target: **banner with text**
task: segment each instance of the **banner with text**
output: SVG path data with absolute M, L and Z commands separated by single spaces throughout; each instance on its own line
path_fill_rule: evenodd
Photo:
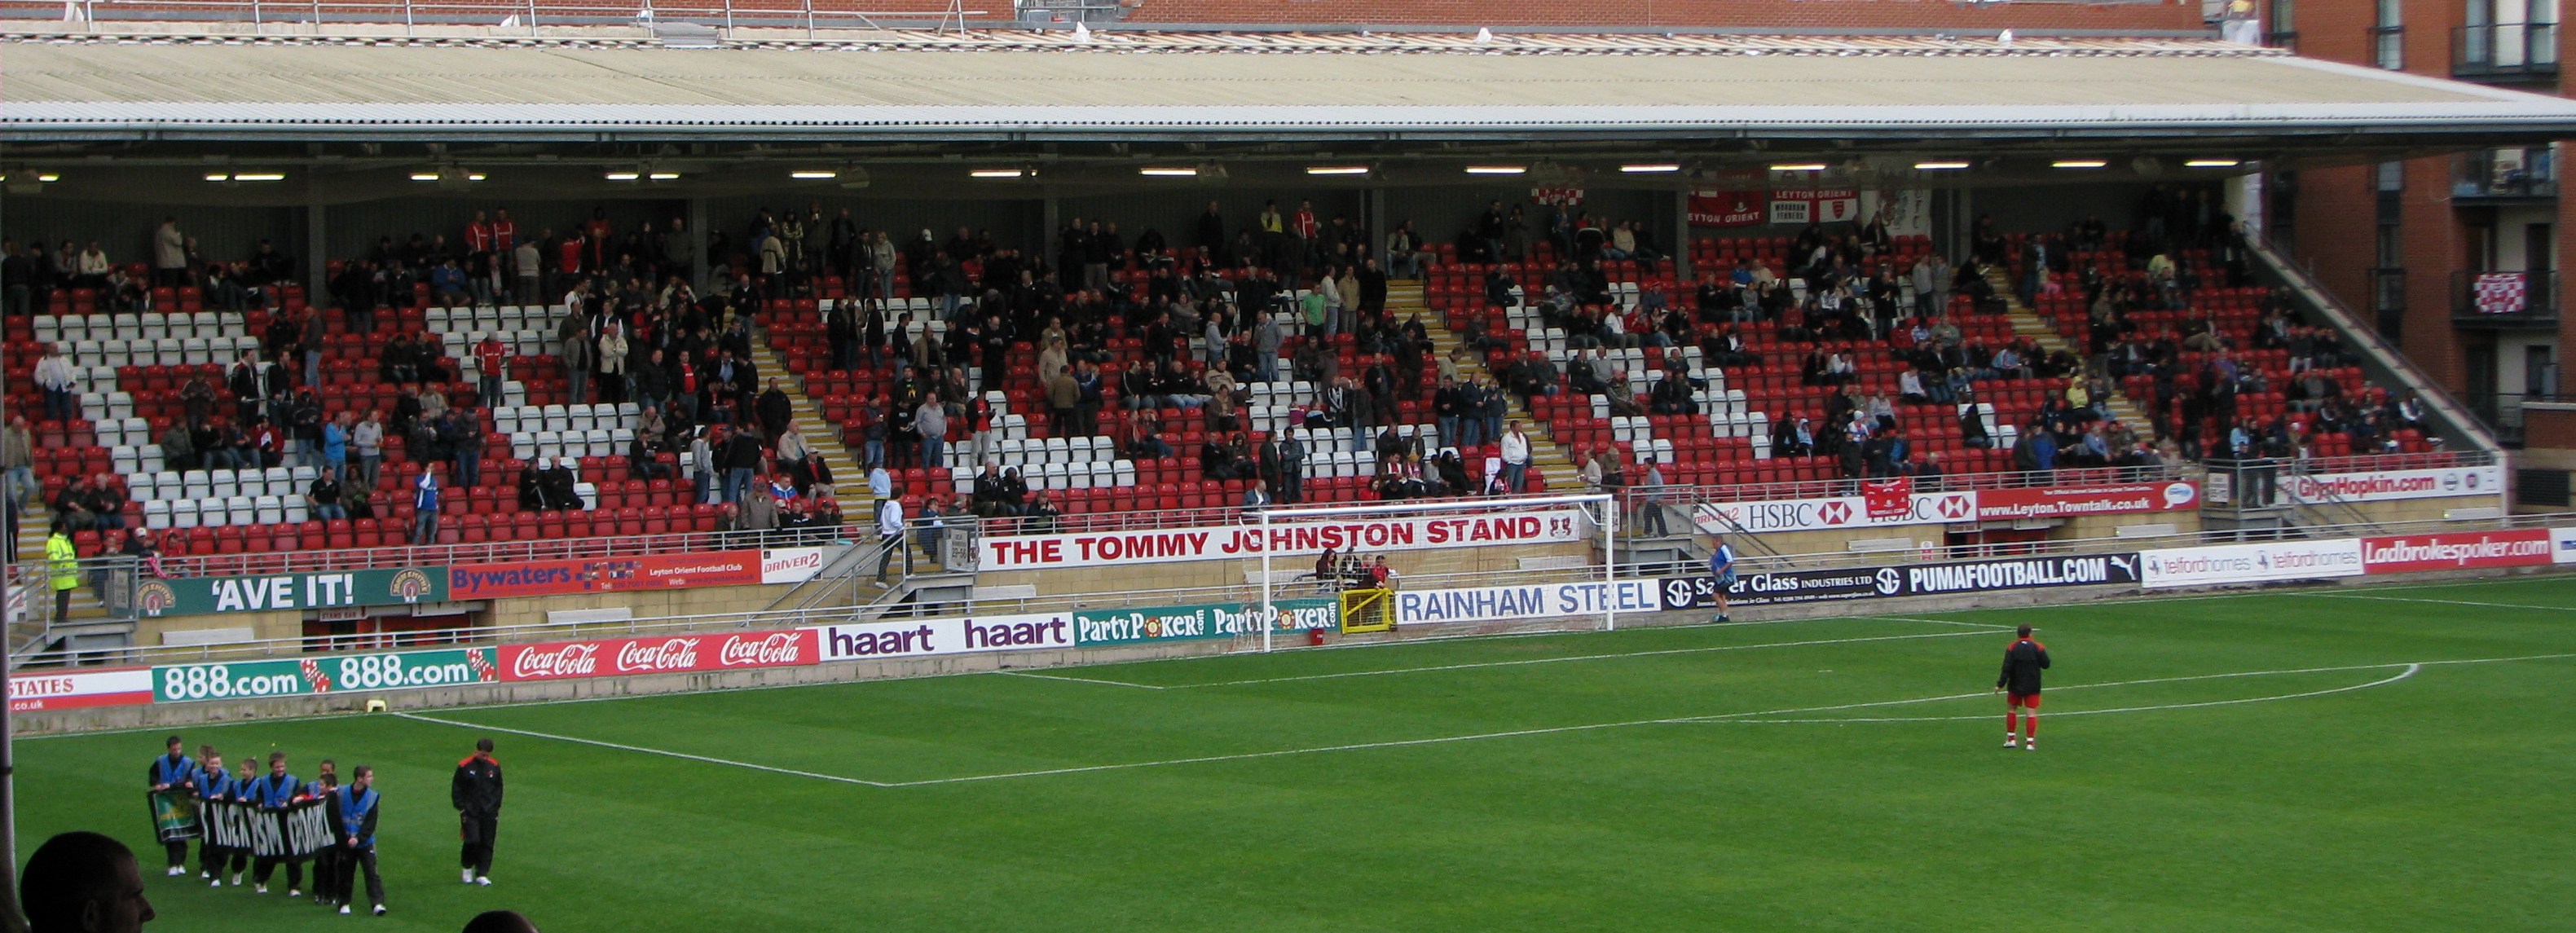
M 979 652 L 1075 647 L 1072 613 L 1042 613 L 931 619 L 914 619 L 822 626 L 806 629 L 817 637 L 820 661 L 829 662 L 944 655 Z
M 1597 581 L 1516 586 L 1400 591 L 1393 594 L 1395 624 L 1400 625 L 1486 622 L 1598 615 L 1614 610 L 1625 613 L 1651 613 L 1663 608 L 1656 580 L 1632 579 L 1613 582 Z
M 11 712 L 22 712 L 149 704 L 154 700 L 154 680 L 152 668 L 137 667 L 114 669 L 67 669 L 55 671 L 20 672 L 9 676 L 7 692 Z
M 502 564 L 470 564 L 447 567 L 447 599 L 469 600 L 696 587 L 749 585 L 763 583 L 763 552 L 758 550 L 727 551 L 645 555 L 591 559 L 530 561 Z
M 1770 192 L 1769 219 L 1772 224 L 1786 226 L 1800 226 L 1811 224 L 1851 222 L 1859 220 L 1859 192 L 1855 189 L 1812 189 L 1808 190 L 1775 190 Z
M 1767 222 L 1770 193 L 1759 190 L 1693 190 L 1689 196 L 1687 205 L 1688 221 L 1692 226 L 1715 227 L 1759 226 Z
M 2028 518 L 2061 518 L 2087 515 L 2191 510 L 2200 506 L 2199 489 L 2189 480 L 2090 487 L 2046 487 L 1986 489 L 1975 492 L 1976 513 L 1979 520 L 2006 520 Z
M 1260 635 L 1264 628 L 1262 606 L 1258 604 L 1218 604 L 1114 610 L 1075 610 L 1076 643 L 1085 646 L 1125 644 Z M 1284 632 L 1338 628 L 1339 601 L 1328 599 L 1274 600 L 1278 615 L 1269 625 L 1272 631 Z
M 2364 573 L 2375 574 L 2538 566 L 2553 564 L 2553 533 L 2547 529 L 2520 529 L 2363 538 L 2362 543 Z
M 2343 539 L 2234 544 L 2142 551 L 2140 583 L 2147 588 L 2206 586 L 2277 581 L 2321 579 L 2360 575 L 2365 571 L 2360 540 L 2347 538 Z
M 155 702 L 179 702 L 320 694 L 338 692 L 412 689 L 498 681 L 491 647 L 390 652 L 271 660 L 165 665 L 150 668 Z
M 136 589 L 136 609 L 147 618 L 241 612 L 338 608 L 441 602 L 449 598 L 445 580 L 447 567 L 427 567 L 241 576 L 140 580 Z
M 2281 488 L 2293 501 L 2308 503 L 2341 502 L 2374 502 L 2426 498 L 2470 496 L 2498 496 L 2504 492 L 2501 467 L 2490 465 L 2465 467 L 2337 473 L 2282 477 Z
M 801 583 L 810 580 L 847 550 L 847 545 L 774 548 L 763 549 L 759 583 L 767 584 L 784 584 Z
M 200 802 L 197 819 L 206 844 L 248 852 L 255 857 L 301 861 L 334 844 L 325 807 L 331 803 L 330 798 L 314 798 L 272 808 L 230 801 L 212 800 Z
M 1258 558 L 1266 549 L 1276 556 L 1312 556 L 1327 550 L 1380 552 L 1507 544 L 1570 542 L 1590 537 L 1590 521 L 1580 509 L 1551 509 L 1468 516 L 1440 515 L 1274 525 L 1265 541 L 1259 526 L 1239 525 L 1194 528 L 990 537 L 980 540 L 981 570 L 1044 569 L 1228 559 Z
M 1899 500 L 1881 503 L 1875 509 L 1866 496 L 1854 496 L 1701 504 L 1694 513 L 1694 521 L 1705 533 L 1720 534 L 1740 529 L 1749 532 L 1801 531 L 1895 525 L 1976 522 L 1977 493 L 1968 491 L 1951 492 L 1905 492 Z
M 820 651 L 814 629 L 784 631 L 614 638 L 504 646 L 500 648 L 501 680 L 513 682 L 573 679 L 593 677 L 717 671 L 812 665 L 818 663 Z
M 1728 593 L 1731 606 L 1756 606 L 1828 601 L 1924 596 L 2086 585 L 2132 585 L 2139 582 L 2139 562 L 2136 553 L 1992 559 L 1975 561 L 1742 574 Z M 1666 610 L 1713 607 L 1714 580 L 1704 575 L 1668 578 L 1660 584 Z

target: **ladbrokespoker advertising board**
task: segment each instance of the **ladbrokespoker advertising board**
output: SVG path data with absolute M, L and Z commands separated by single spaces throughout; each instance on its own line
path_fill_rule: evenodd
M 291 659 L 163 665 L 150 668 L 154 702 L 163 703 L 322 694 L 335 692 L 397 690 L 493 682 L 500 679 L 494 665 L 492 648 L 477 647 L 359 654 Z
M 2137 554 L 2115 554 L 2012 558 L 1961 562 L 1743 574 L 1729 593 L 1730 606 L 1755 606 L 1970 593 L 2086 585 L 2122 585 L 2139 583 L 2139 563 Z M 1668 578 L 1661 583 L 1663 608 L 1673 610 L 1713 607 L 1714 579 L 1702 576 Z
M 2553 563 L 2553 532 L 2548 529 L 2515 529 L 2363 538 L 2362 542 L 2363 572 L 2373 574 L 2542 566 Z
M 820 653 L 815 631 L 804 629 L 785 631 L 699 634 L 611 638 L 503 646 L 500 650 L 500 679 L 511 682 L 542 681 L 595 677 L 736 670 L 818 664 Z

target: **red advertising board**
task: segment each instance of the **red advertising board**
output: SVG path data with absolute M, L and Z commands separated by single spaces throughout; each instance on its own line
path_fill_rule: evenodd
M 2364 573 L 2377 574 L 2550 565 L 2553 561 L 2551 532 L 2545 528 L 2377 537 L 2362 538 Z
M 1977 515 L 1980 520 L 2075 517 L 2085 515 L 2186 510 L 2199 507 L 2199 491 L 2193 483 L 2186 481 L 2168 482 L 2061 488 L 2044 487 L 1987 489 L 1977 491 Z
M 691 587 L 749 585 L 762 583 L 762 551 L 748 550 L 647 555 L 592 559 L 533 561 L 503 564 L 462 564 L 448 567 L 449 597 L 453 601 Z
M 142 705 L 154 702 L 153 673 L 149 667 L 110 669 L 76 668 L 45 672 L 25 672 L 11 675 L 6 684 L 11 712 L 26 712 L 126 705 Z
M 722 633 L 600 639 L 502 646 L 499 650 L 501 680 L 509 682 L 557 680 L 607 676 L 697 672 L 814 665 L 820 656 L 817 632 L 811 629 L 775 632 Z

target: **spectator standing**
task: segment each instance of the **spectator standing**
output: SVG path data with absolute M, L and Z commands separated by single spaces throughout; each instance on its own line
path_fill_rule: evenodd
M 441 464 L 435 461 L 426 462 L 414 485 L 414 499 L 415 517 L 411 544 L 423 546 L 436 543 L 438 533 L 441 492 L 437 472 Z
M 21 508 L 41 491 L 41 486 L 32 478 L 32 437 L 24 415 L 13 415 L 5 428 L 0 428 L 0 473 L 5 473 L 6 483 L 5 494 Z
M 925 398 L 915 414 L 914 425 L 920 436 L 921 463 L 925 469 L 938 469 L 944 465 L 943 455 L 948 423 L 947 411 L 936 395 Z
M 492 407 L 500 404 L 503 397 L 502 386 L 506 376 L 506 369 L 509 350 L 500 340 L 497 332 L 487 332 L 482 340 L 475 345 L 474 353 L 478 366 L 480 407 Z
M 372 493 L 377 487 L 377 480 L 383 452 L 384 428 L 379 410 L 370 409 L 365 418 L 350 431 L 350 442 L 356 449 L 361 494 Z
M 80 418 L 80 410 L 76 388 L 77 380 L 68 357 L 58 347 L 50 344 L 33 371 L 33 379 L 43 392 L 46 420 L 66 422 Z
M 761 442 L 756 433 L 744 427 L 736 427 L 727 442 L 723 462 L 727 472 L 724 483 L 724 502 L 740 505 L 744 494 L 751 490 L 753 474 L 760 464 L 764 453 Z
M 460 856 L 463 883 L 488 885 L 504 792 L 503 769 L 492 756 L 494 744 L 489 737 L 477 739 L 474 752 L 459 762 L 451 782 L 451 803 L 459 812 L 463 844 Z
M 155 284 L 159 286 L 181 287 L 186 285 L 188 260 L 187 236 L 180 230 L 175 216 L 166 216 L 154 234 L 154 256 Z
M 60 621 L 68 618 L 71 594 L 79 584 L 77 550 L 70 537 L 69 523 L 58 517 L 53 523 L 46 545 L 49 577 L 54 599 L 54 620 Z
M 1508 422 L 1501 439 L 1500 452 L 1503 463 L 1503 478 L 1506 494 L 1519 494 L 1524 488 L 1524 478 L 1530 462 L 1531 452 L 1529 441 L 1521 428 L 1521 423 L 1516 419 Z
M 905 539 L 905 524 L 904 509 L 901 499 L 888 494 L 877 502 L 877 520 L 876 529 L 879 539 L 879 569 L 874 579 L 881 585 L 885 583 L 897 551 L 902 547 Z

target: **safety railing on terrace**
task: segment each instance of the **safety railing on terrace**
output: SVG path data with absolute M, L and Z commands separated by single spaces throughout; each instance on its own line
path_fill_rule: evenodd
M 79 23 L 164 21 L 246 23 L 255 27 L 308 28 L 329 25 L 372 27 L 464 26 L 521 29 L 534 36 L 540 26 L 639 26 L 686 24 L 717 28 L 802 28 L 810 34 L 818 29 L 884 29 L 889 22 L 963 29 L 968 21 L 989 16 L 986 10 L 952 6 L 942 9 L 885 8 L 839 0 L 698 0 L 669 4 L 647 1 L 619 4 L 557 0 L 458 2 L 451 0 L 310 0 L 74 0 L 70 3 L 0 0 L 0 21 L 36 19 Z
M 216 577 L 280 573 L 467 564 L 504 564 L 534 561 L 607 559 L 667 554 L 826 544 L 842 539 L 854 529 L 845 525 L 795 529 L 698 532 L 424 545 L 402 545 L 334 550 L 166 556 L 159 561 L 166 577 Z
M 638 618 L 608 622 L 545 623 L 262 640 L 187 647 L 157 646 L 105 651 L 48 652 L 22 660 L 20 668 L 73 664 L 142 665 L 372 651 L 455 644 L 513 644 L 629 636 L 686 635 L 779 630 L 841 623 L 861 618 L 860 611 L 845 607 L 823 610 L 790 609 L 728 614 Z M 1819 552 L 1743 558 L 1744 574 L 1783 569 L 1829 570 L 1931 561 L 2096 554 L 2243 542 L 2241 531 L 2209 530 L 2153 537 L 2114 537 L 1948 546 L 1927 552 Z M 1264 594 L 1261 583 L 1233 585 L 1039 596 L 934 608 L 925 613 L 1011 612 L 1046 613 L 1091 609 L 1258 602 Z M 2317 525 L 2283 530 L 2271 540 L 2327 539 L 2359 536 L 2540 528 L 2576 525 L 2576 513 L 2502 515 L 2476 520 L 2425 520 L 2357 525 Z M 1400 589 L 1547 584 L 1600 579 L 1601 566 L 1536 571 L 1474 572 L 1401 577 Z M 1273 599 L 1332 593 L 1331 584 L 1284 572 L 1269 583 Z M 1639 575 L 1623 567 L 1619 577 L 1629 580 Z

